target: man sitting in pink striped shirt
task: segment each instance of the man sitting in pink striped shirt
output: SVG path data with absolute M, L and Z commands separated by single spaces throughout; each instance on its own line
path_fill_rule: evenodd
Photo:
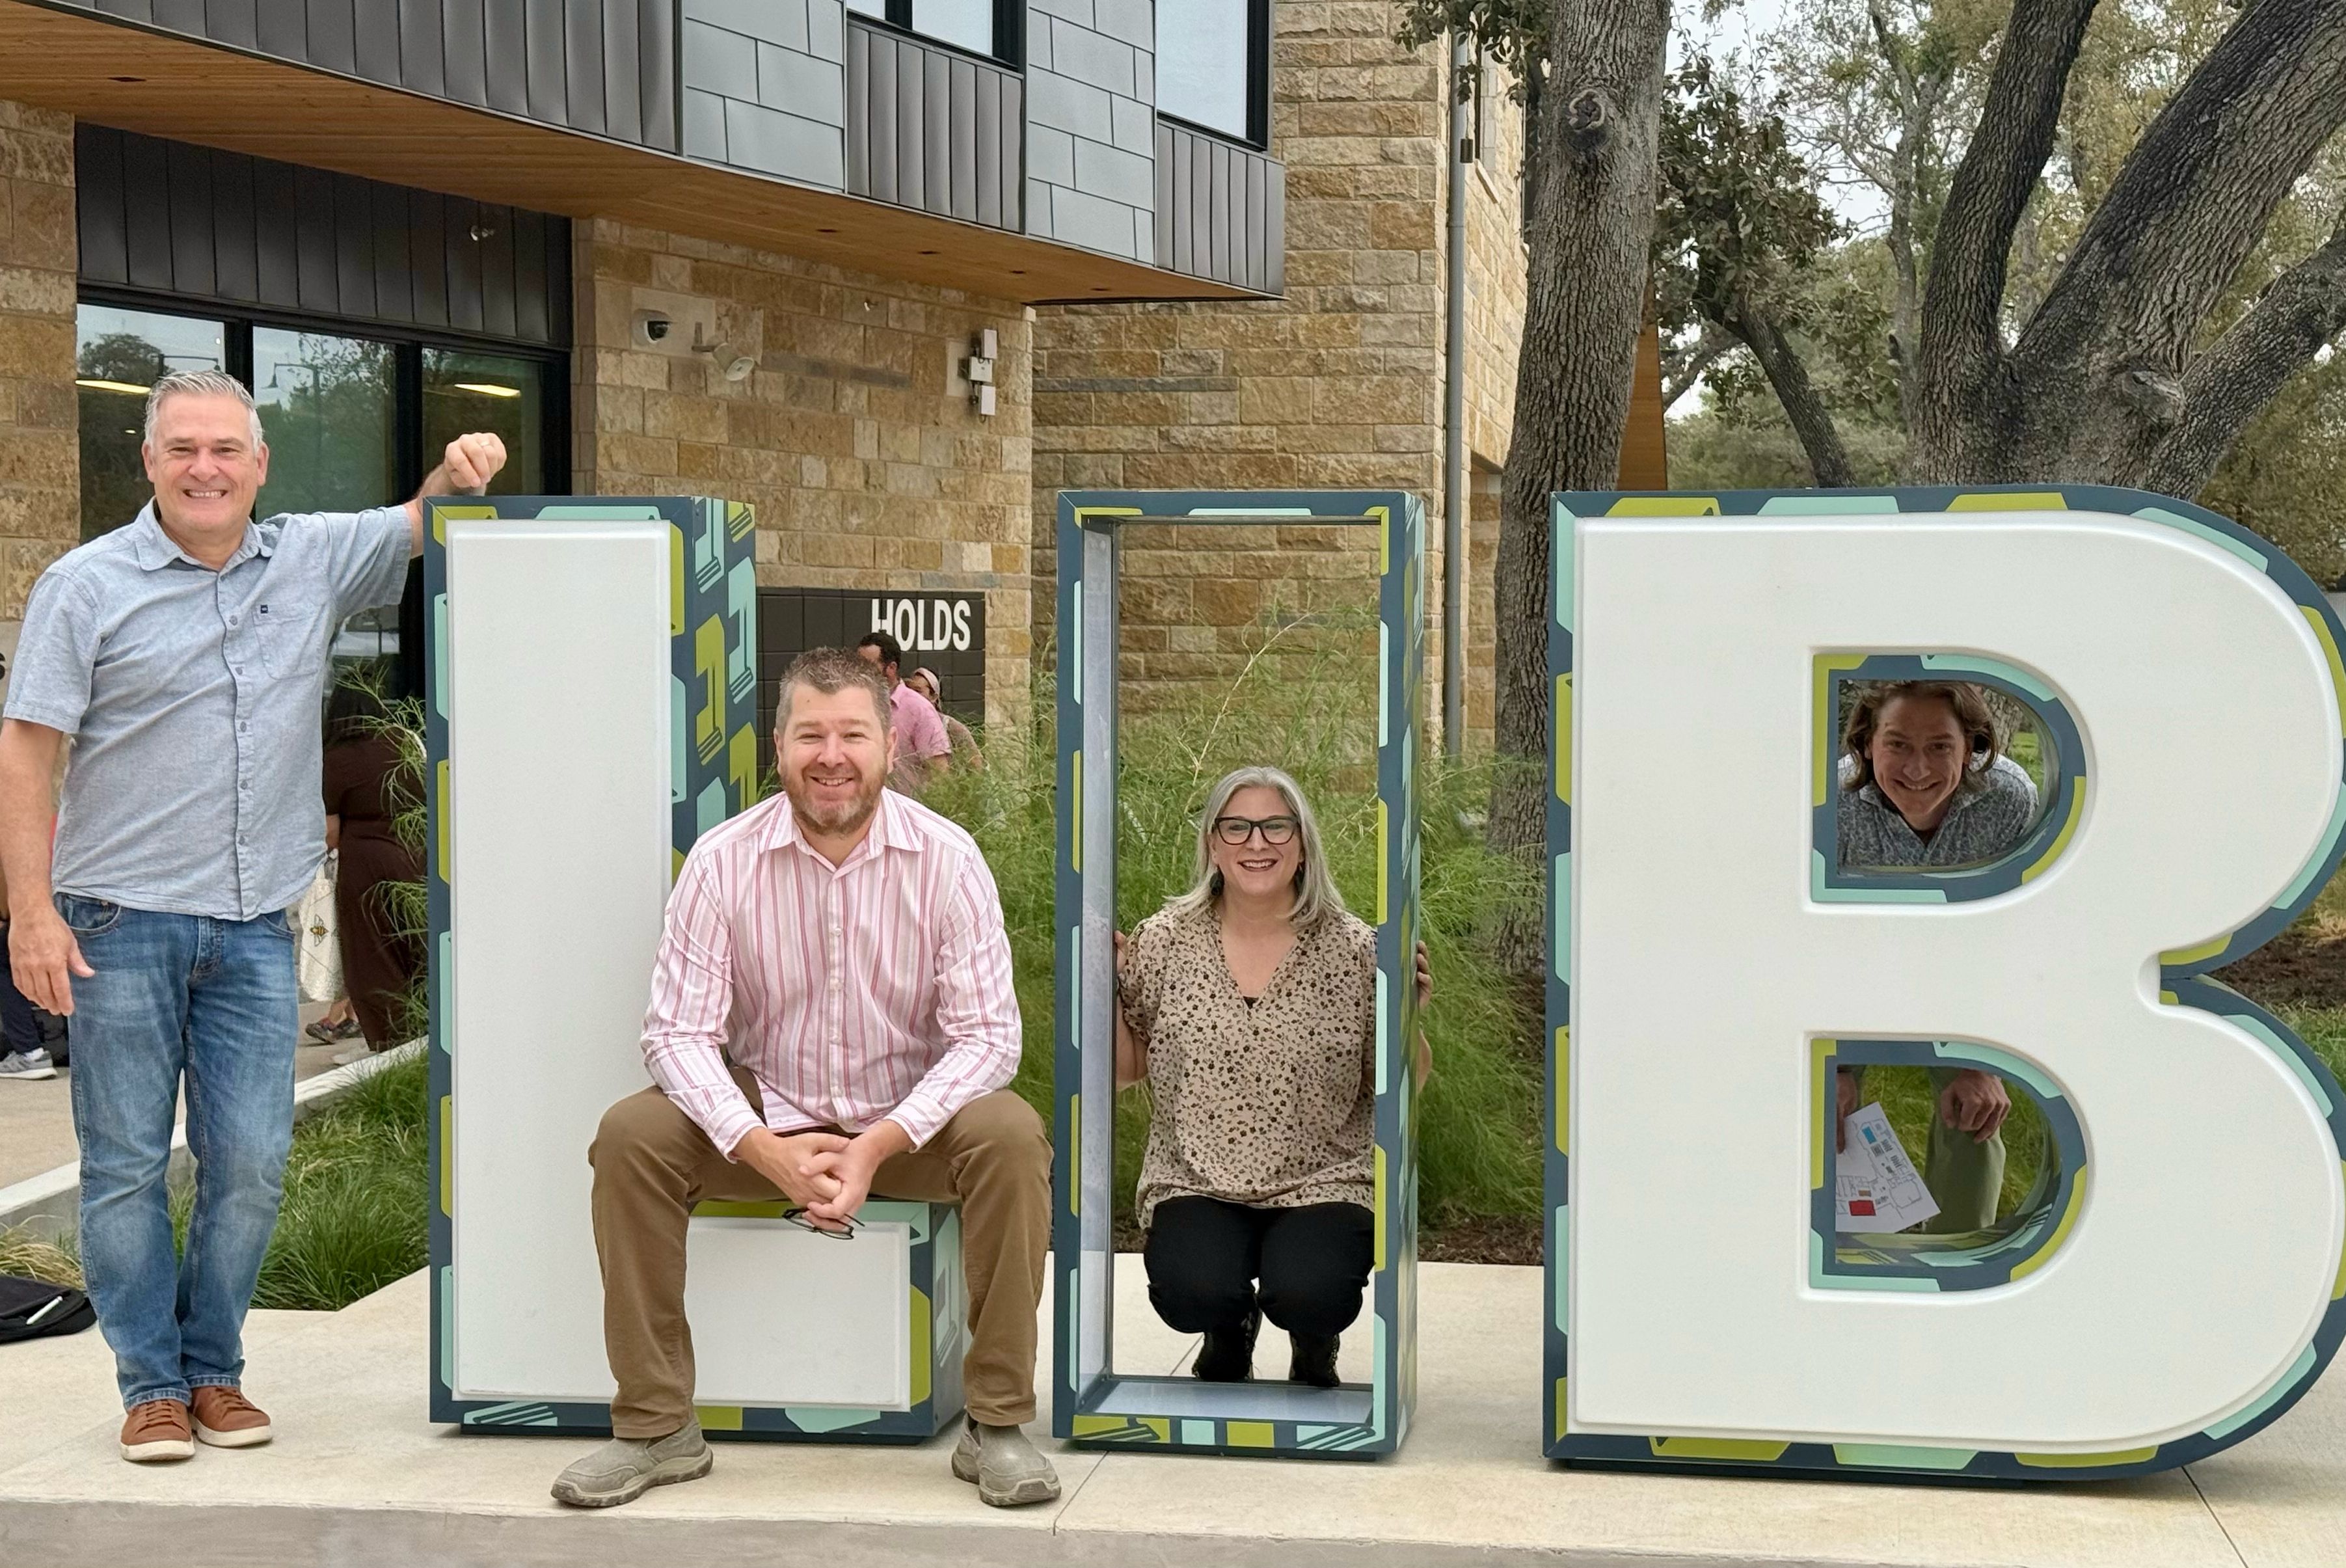
M 1050 1223 L 1050 1151 L 1040 1118 L 1007 1085 L 1018 1064 L 1022 1033 L 995 882 L 972 838 L 951 821 L 885 787 L 893 740 L 890 694 L 878 669 L 851 651 L 823 648 L 798 657 L 783 677 L 776 748 L 784 792 L 702 836 L 684 862 L 668 906 L 643 1044 L 654 1086 L 607 1111 L 592 1149 L 594 1223 L 604 1282 L 607 1352 L 618 1390 L 610 1408 L 615 1440 L 565 1470 L 552 1488 L 556 1500 L 589 1508 L 628 1502 L 652 1486 L 707 1475 L 713 1461 L 694 1418 L 694 1365 L 684 1307 L 687 1224 L 699 1200 L 788 1200 L 816 1227 L 845 1228 L 869 1195 L 961 1204 L 972 1341 L 964 1365 L 968 1419 L 951 1466 L 989 1505 L 1010 1506 L 1057 1498 L 1056 1473 L 1020 1431 L 1033 1417 L 1036 1320 Z

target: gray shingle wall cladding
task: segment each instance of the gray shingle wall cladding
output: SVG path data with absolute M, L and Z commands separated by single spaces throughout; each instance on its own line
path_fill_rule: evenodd
M 833 188 L 844 188 L 845 58 L 842 0 L 682 0 L 681 61 L 683 151 L 688 156 Z
M 1151 0 L 1030 0 L 1027 22 L 1027 229 L 1033 234 L 1147 262 L 1156 259 L 1155 213 L 1154 8 Z

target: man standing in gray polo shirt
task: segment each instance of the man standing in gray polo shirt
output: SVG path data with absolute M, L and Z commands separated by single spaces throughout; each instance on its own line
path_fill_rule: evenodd
M 9 952 L 17 983 L 37 1003 L 73 1019 L 72 1101 L 81 1159 L 80 1257 L 128 1411 L 120 1450 L 132 1461 L 190 1458 L 195 1441 L 240 1448 L 269 1441 L 270 1419 L 241 1395 L 240 1329 L 277 1213 L 291 1133 L 298 999 L 289 913 L 323 858 L 321 706 L 333 634 L 350 614 L 397 601 L 424 524 L 419 502 L 355 514 L 251 517 L 269 457 L 251 393 L 225 373 L 165 375 L 149 392 L 142 453 L 155 497 L 132 523 L 71 551 L 45 572 L 30 596 L 0 732 L 0 856 L 10 901 Z M 474 433 L 454 441 L 420 494 L 481 493 L 505 460 L 497 436 Z M 165 1179 L 181 1079 L 198 1181 L 184 1258 L 176 1256 Z M 76 744 L 51 842 L 51 779 L 66 738 Z

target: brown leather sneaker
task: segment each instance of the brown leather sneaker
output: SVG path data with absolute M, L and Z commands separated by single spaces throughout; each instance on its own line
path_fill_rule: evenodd
M 142 1463 L 187 1460 L 194 1453 L 189 1406 L 176 1400 L 163 1399 L 144 1402 L 128 1410 L 120 1436 L 120 1452 L 127 1461 Z
M 273 1435 L 270 1417 L 248 1400 L 237 1388 L 208 1385 L 193 1389 L 194 1435 L 207 1445 L 227 1448 L 250 1447 L 268 1442 Z

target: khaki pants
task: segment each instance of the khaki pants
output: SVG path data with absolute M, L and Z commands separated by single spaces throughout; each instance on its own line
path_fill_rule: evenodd
M 687 1227 L 691 1208 L 700 1200 L 772 1201 L 783 1196 L 761 1175 L 720 1155 L 702 1130 L 656 1087 L 623 1098 L 606 1113 L 588 1156 L 594 1168 L 593 1220 L 604 1285 L 607 1355 L 618 1390 L 611 1404 L 612 1431 L 621 1438 L 650 1439 L 674 1432 L 692 1418 L 695 1375 L 691 1338 L 684 1309 Z M 1040 1119 L 1024 1101 L 1007 1089 L 984 1095 L 960 1111 L 924 1147 L 884 1161 L 872 1182 L 875 1196 L 960 1204 L 972 1332 L 964 1373 L 968 1413 L 984 1424 L 1022 1424 L 1034 1419 L 1036 1319 L 1051 1222 L 1050 1150 Z M 754 1080 L 738 1066 L 733 1076 L 754 1105 Z

